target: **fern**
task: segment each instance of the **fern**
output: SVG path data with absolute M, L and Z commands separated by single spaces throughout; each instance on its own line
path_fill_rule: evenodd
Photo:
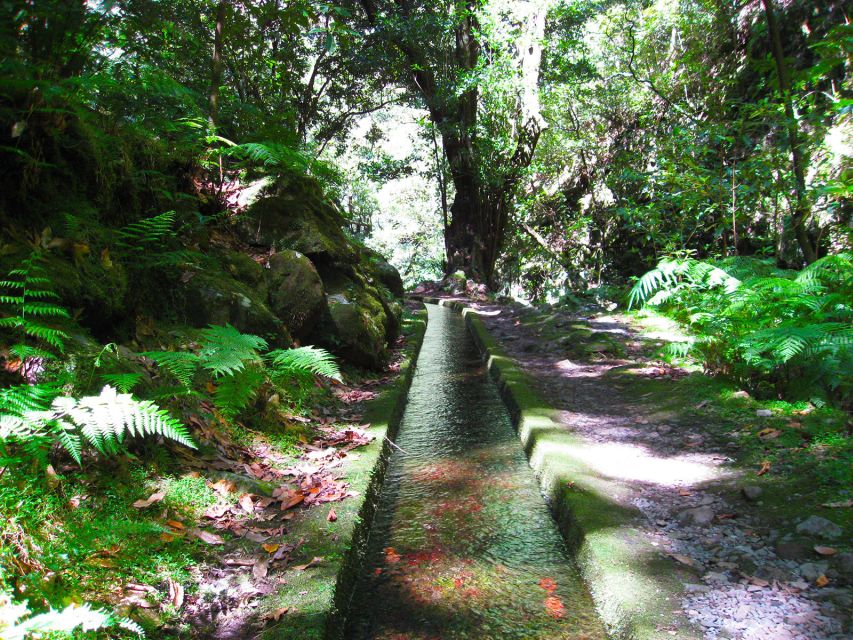
M 159 244 L 171 235 L 175 223 L 176 215 L 175 211 L 169 211 L 126 226 L 118 231 L 117 245 L 123 249 L 136 252 L 144 251 L 154 245 Z
M 87 443 L 101 454 L 114 454 L 119 451 L 126 435 L 137 436 L 158 435 L 192 448 L 196 448 L 184 426 L 150 401 L 140 401 L 127 394 L 119 394 L 111 387 L 105 386 L 100 395 L 78 398 L 63 396 L 54 398 L 50 408 L 24 411 L 17 416 L 4 417 L 3 427 L 4 439 L 22 441 L 31 438 L 53 437 L 80 464 L 83 444 Z
M 7 279 L 0 281 L 0 286 L 8 291 L 0 296 L 0 304 L 10 307 L 8 316 L 0 318 L 0 327 L 19 331 L 24 339 L 29 338 L 45 344 L 60 353 L 64 353 L 65 343 L 70 337 L 65 331 L 49 324 L 45 320 L 67 319 L 71 316 L 64 307 L 52 301 L 60 297 L 51 289 L 51 281 L 46 275 L 42 257 L 37 251 L 22 261 L 22 267 L 9 272 Z M 24 353 L 29 345 L 13 345 L 18 353 Z M 38 357 L 46 357 L 49 351 L 40 350 Z
M 140 382 L 143 376 L 139 373 L 132 372 L 130 373 L 111 373 L 101 374 L 101 378 L 108 384 L 116 388 L 123 393 L 128 393 Z
M 340 370 L 331 354 L 325 350 L 311 346 L 290 349 L 271 351 L 267 355 L 272 375 L 275 379 L 291 376 L 309 376 L 313 375 L 325 377 L 339 381 L 341 380 Z
M 196 354 L 189 352 L 153 351 L 139 354 L 148 358 L 167 371 L 185 388 L 189 389 L 192 385 L 193 378 L 200 365 L 200 359 Z
M 47 634 L 59 633 L 63 634 L 72 634 L 78 630 L 84 632 L 98 630 L 117 626 L 144 638 L 144 631 L 138 624 L 127 618 L 102 610 L 93 608 L 88 604 L 70 605 L 61 610 L 50 609 L 46 612 L 32 615 L 26 603 L 13 603 L 7 594 L 0 592 L 0 636 L 6 640 L 24 640 L 31 637 L 42 637 Z
M 201 332 L 201 348 L 199 356 L 201 366 L 212 373 L 214 377 L 219 377 L 233 374 L 243 369 L 247 362 L 254 362 L 260 359 L 259 350 L 267 348 L 267 342 L 262 338 L 249 334 L 243 334 L 228 323 L 224 326 L 211 325 Z
M 232 375 L 224 377 L 218 384 L 214 393 L 214 404 L 226 418 L 233 418 L 249 405 L 251 401 L 255 399 L 262 384 L 266 381 L 266 377 L 260 369 L 250 366 Z

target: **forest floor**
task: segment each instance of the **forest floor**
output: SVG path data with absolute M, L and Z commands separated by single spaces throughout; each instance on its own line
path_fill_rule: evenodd
M 15 569 L 10 577 L 35 606 L 43 598 L 56 606 L 84 601 L 113 610 L 142 625 L 149 638 L 202 638 L 219 640 L 256 637 L 265 627 L 281 624 L 323 629 L 325 611 L 364 497 L 363 487 L 382 446 L 364 419 L 365 408 L 401 377 L 401 365 L 416 347 L 410 314 L 405 315 L 403 334 L 394 346 L 386 369 L 380 373 L 345 367 L 344 383 L 320 384 L 291 411 L 287 426 L 264 430 L 228 426 L 208 405 L 189 417 L 198 450 L 144 444 L 112 459 L 86 458 L 82 468 L 69 460 L 44 469 L 23 469 L 15 481 L 0 481 L 0 509 L 14 515 L 0 529 L 0 559 Z M 293 597 L 283 605 L 279 595 L 292 592 Z
M 828 640 L 850 637 L 853 606 L 852 492 L 848 438 L 850 417 L 829 408 L 818 409 L 806 403 L 758 402 L 746 392 L 691 367 L 684 368 L 661 361 L 657 355 L 663 343 L 679 340 L 676 324 L 656 314 L 617 314 L 591 307 L 579 310 L 478 302 L 453 297 L 483 312 L 482 318 L 491 333 L 529 375 L 536 390 L 557 412 L 556 421 L 588 443 L 588 464 L 626 489 L 620 500 L 637 514 L 632 526 L 674 563 L 684 579 L 680 616 L 689 620 L 706 638 Z M 676 635 L 675 626 L 660 633 Z

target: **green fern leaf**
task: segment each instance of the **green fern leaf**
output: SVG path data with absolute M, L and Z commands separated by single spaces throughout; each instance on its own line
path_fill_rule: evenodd
M 259 360 L 259 350 L 267 349 L 267 342 L 262 338 L 249 334 L 243 334 L 229 324 L 222 326 L 212 325 L 201 332 L 201 348 L 199 355 L 202 367 L 212 372 L 215 378 L 233 374 L 243 369 L 247 363 Z
M 188 389 L 192 386 L 192 382 L 195 374 L 200 364 L 200 358 L 193 353 L 187 352 L 155 351 L 141 353 L 140 355 L 153 361 L 160 367 L 172 374 L 182 386 Z
M 310 346 L 305 346 L 297 348 L 271 351 L 266 356 L 270 363 L 271 373 L 274 378 L 282 378 L 294 376 L 315 375 L 341 381 L 340 370 L 333 357 L 327 350 Z

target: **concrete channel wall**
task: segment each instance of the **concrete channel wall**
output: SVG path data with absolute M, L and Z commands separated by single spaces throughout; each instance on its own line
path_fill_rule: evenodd
M 583 442 L 553 419 L 555 411 L 533 390 L 528 377 L 504 351 L 490 333 L 476 311 L 459 302 L 426 297 L 416 297 L 421 301 L 449 307 L 463 314 L 466 322 L 507 407 L 532 467 L 535 471 L 561 532 L 576 560 L 594 598 L 598 612 L 614 640 L 647 640 L 667 638 L 690 640 L 703 637 L 695 630 L 678 623 L 673 612 L 679 609 L 682 586 L 672 573 L 671 563 L 630 525 L 638 512 L 619 505 L 613 497 L 624 493 L 625 488 L 615 481 L 594 472 L 576 452 L 583 451 Z

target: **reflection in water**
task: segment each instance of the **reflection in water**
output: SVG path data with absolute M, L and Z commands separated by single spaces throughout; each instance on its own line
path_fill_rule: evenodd
M 447 309 L 429 305 L 429 322 L 397 443 L 406 453 L 395 452 L 386 478 L 370 539 L 365 571 L 356 590 L 346 637 L 353 640 L 514 639 L 597 639 L 605 636 L 592 604 L 549 513 L 497 391 L 485 375 L 478 354 L 461 317 Z

